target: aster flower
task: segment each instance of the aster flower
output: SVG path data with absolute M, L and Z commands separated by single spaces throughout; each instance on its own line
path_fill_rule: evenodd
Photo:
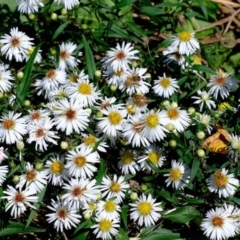
M 68 170 L 67 170 L 64 162 L 64 158 L 62 156 L 60 157 L 57 153 L 55 156 L 50 158 L 50 160 L 47 160 L 46 165 L 46 173 L 48 180 L 48 182 L 50 182 L 55 186 L 62 186 L 64 180 L 68 181 L 69 180 L 68 176 L 69 178 Z
M 59 231 L 63 232 L 65 228 L 66 230 L 73 228 L 71 227 L 76 227 L 79 222 L 80 222 L 81 217 L 78 213 L 77 215 L 77 210 L 72 208 L 66 201 L 63 201 L 58 198 L 57 201 L 56 201 L 52 199 L 51 201 L 51 205 L 49 206 L 47 206 L 53 213 L 46 214 L 47 218 L 47 221 L 50 223 L 54 222 L 54 228 L 58 231 Z
M 177 36 L 173 37 L 172 40 L 171 47 L 174 49 L 178 48 L 180 54 L 185 54 L 188 56 L 194 53 L 200 48 L 199 43 L 194 36 L 194 35 L 193 31 L 192 33 L 187 31 L 183 31 L 183 32 L 178 33 Z
M 118 219 L 120 216 L 119 212 L 121 211 L 120 205 L 117 204 L 115 200 L 113 200 L 109 199 L 104 201 L 100 200 L 101 201 L 97 202 L 96 215 L 101 218 L 106 218 L 111 220 Z
M 213 108 L 217 107 L 216 106 L 215 102 L 211 100 L 211 94 L 209 92 L 198 90 L 197 92 L 198 96 L 193 96 L 190 98 L 195 99 L 197 100 L 193 103 L 196 104 L 200 104 L 200 112 L 202 112 L 203 106 L 206 105 L 210 111 Z
M 70 43 L 63 43 L 59 46 L 60 50 L 59 57 L 59 69 L 60 69 L 64 70 L 69 68 L 73 68 L 77 66 L 77 62 L 80 62 L 73 56 L 72 56 L 77 47 L 77 45 L 73 43 L 69 42 Z
M 56 135 L 56 132 L 51 130 L 54 124 L 53 122 L 54 121 L 49 118 L 46 118 L 34 124 L 32 124 L 28 127 L 29 133 L 29 137 L 27 140 L 27 142 L 31 143 L 32 142 L 36 142 L 35 147 L 36 151 L 37 150 L 39 149 L 41 151 L 47 150 L 48 145 L 47 142 L 57 145 L 57 143 L 55 139 L 59 139 L 59 136 Z
M 60 87 L 54 90 L 49 93 L 49 100 L 52 101 L 57 101 L 67 98 L 68 96 L 66 89 L 64 86 L 60 86 Z
M 17 141 L 22 140 L 22 135 L 23 135 L 27 133 L 25 120 L 24 118 L 20 118 L 21 114 L 19 113 L 9 112 L 8 114 L 0 118 L 0 138 L 1 142 L 5 142 L 7 144 L 11 144 L 17 142 Z
M 118 204 L 122 202 L 125 196 L 125 193 L 129 187 L 130 187 L 128 183 L 126 183 L 123 176 L 120 176 L 118 179 L 117 175 L 114 175 L 112 180 L 107 176 L 103 177 L 102 182 L 100 186 L 100 191 L 102 192 L 102 196 L 107 198 L 108 199 L 115 197 L 116 197 L 116 203 L 118 203 Z
M 176 92 L 179 87 L 177 83 L 176 79 L 170 78 L 171 77 L 166 77 L 165 72 L 163 76 L 164 77 L 157 77 L 159 78 L 158 80 L 154 80 L 154 84 L 153 89 L 154 93 L 161 97 L 168 98 L 175 92 Z
M 201 227 L 204 232 L 204 236 L 205 235 L 212 240 L 222 240 L 227 239 L 230 237 L 234 237 L 237 233 L 237 229 L 235 223 L 234 225 L 235 220 L 234 218 L 230 216 L 229 212 L 227 211 L 223 208 L 215 208 L 217 209 L 212 209 L 207 212 L 206 215 L 201 224 Z
M 25 116 L 24 115 L 25 122 L 26 120 L 27 125 L 35 124 L 40 121 L 41 121 L 49 116 L 50 112 L 46 109 L 37 109 L 33 110 L 28 110 L 29 114 Z
M 162 215 L 158 212 L 162 210 L 161 206 L 160 208 L 160 203 L 155 203 L 156 201 L 150 194 L 147 196 L 143 194 L 142 194 L 135 203 L 131 203 L 129 204 L 131 208 L 130 209 L 131 213 L 130 214 L 130 218 L 137 222 L 139 226 L 143 226 L 147 227 L 153 225 L 158 221 L 161 216 Z
M 8 157 L 4 152 L 4 147 L 0 147 L 0 164 L 5 158 L 9 158 Z M 6 152 L 6 149 L 5 150 Z
M 167 135 L 164 133 L 169 131 L 163 126 L 162 126 L 164 122 L 164 118 L 166 118 L 164 112 L 159 110 L 155 112 L 154 110 L 151 110 L 143 115 L 142 115 L 141 119 L 143 124 L 143 128 L 142 131 L 143 137 L 146 137 L 149 141 L 153 142 L 157 140 L 162 140 Z
M 168 106 L 166 110 L 163 111 L 163 124 L 166 125 L 170 123 L 173 124 L 173 125 L 178 132 L 182 132 L 190 125 L 191 121 L 188 114 L 186 110 L 182 110 L 177 106 L 176 106 L 173 104 L 172 104 Z
M 102 110 L 105 109 L 110 106 L 114 103 L 115 103 L 117 99 L 115 97 L 111 97 L 109 98 L 105 96 L 104 98 L 100 98 L 97 100 L 101 102 L 97 103 L 99 102 L 96 102 L 94 107 L 98 110 Z
M 0 166 L 0 185 L 1 187 L 3 183 L 6 179 L 6 176 L 9 171 L 8 168 L 8 166 L 4 165 L 5 166 Z
M 86 74 L 85 73 L 83 69 L 80 73 L 76 71 L 71 73 L 67 75 L 67 80 L 65 85 L 63 86 L 67 87 L 73 84 L 73 83 L 77 83 L 79 79 L 80 80 L 88 80 L 89 78 L 90 77 Z
M 125 118 L 127 114 L 126 110 L 119 109 L 119 107 L 112 105 L 114 106 L 107 107 L 107 109 L 102 109 L 101 112 L 105 115 L 107 116 L 99 118 L 98 117 L 99 122 L 97 124 L 98 129 L 104 133 L 105 134 L 111 137 L 116 137 L 119 131 L 121 131 L 124 123 L 127 120 L 123 119 Z
M 83 105 L 83 107 L 92 106 L 93 106 L 99 97 L 100 93 L 100 92 L 96 90 L 96 87 L 91 83 L 90 83 L 88 79 L 86 80 L 78 79 L 77 83 L 73 83 L 68 87 L 66 89 L 67 94 L 70 98 L 77 99 L 78 99 L 81 105 Z
M 180 190 L 182 189 L 188 184 L 190 175 L 190 171 L 188 167 L 184 164 L 181 162 L 177 162 L 176 160 L 172 160 L 171 165 L 171 169 L 169 173 L 163 175 L 167 177 L 168 177 L 165 181 L 167 186 L 171 185 L 172 183 L 172 187 L 178 190 Z
M 31 13 L 38 12 L 38 8 L 39 6 L 43 7 L 44 5 L 42 1 L 43 0 L 16 0 L 16 2 L 18 5 L 18 9 L 21 13 L 25 13 L 29 14 Z
M 61 100 L 55 104 L 53 112 L 55 116 L 54 118 L 54 122 L 56 126 L 56 128 L 66 132 L 67 136 L 74 132 L 79 133 L 85 129 L 88 125 L 90 113 L 88 110 L 83 109 L 83 107 L 77 99 L 70 99 L 70 101 L 69 102 L 66 98 Z
M 231 196 L 233 196 L 237 190 L 237 187 L 239 187 L 239 180 L 234 177 L 234 174 L 227 174 L 228 172 L 229 171 L 224 168 L 220 171 L 221 170 L 218 170 L 212 175 L 210 177 L 207 181 L 208 187 L 211 192 L 215 192 L 218 193 L 220 199 L 223 195 L 224 198 Z
M 211 116 L 206 114 L 200 114 L 194 119 L 198 122 L 196 123 L 200 123 L 206 127 L 209 134 L 211 133 L 212 127 L 210 126 L 211 122 Z
M 75 149 L 77 150 L 74 151 L 69 151 L 66 157 L 67 162 L 66 167 L 68 170 L 70 175 L 76 177 L 86 178 L 90 178 L 94 175 L 92 174 L 97 171 L 97 167 L 93 165 L 100 162 L 100 157 L 98 153 L 96 152 L 92 152 L 92 149 L 88 147 L 82 146 Z
M 144 151 L 142 155 L 138 157 L 138 163 L 139 163 L 142 170 L 147 170 L 148 172 L 152 171 L 152 168 L 148 165 L 148 161 L 152 163 L 156 168 L 162 167 L 163 164 L 167 157 L 163 156 L 162 149 L 153 144 L 148 146 L 144 149 Z
M 126 106 L 126 108 L 131 110 L 132 108 L 133 110 L 133 114 L 144 113 L 148 111 L 147 104 L 148 106 L 148 98 L 144 95 L 140 93 L 136 93 L 127 99 Z
M 94 201 L 97 199 L 97 195 L 99 192 L 98 188 L 96 185 L 96 180 L 82 179 L 84 178 L 76 179 L 72 178 L 69 182 L 64 184 L 62 188 L 66 190 L 67 192 L 63 194 L 61 198 L 65 200 L 70 205 L 75 209 L 80 209 L 84 204 L 89 202 Z
M 18 188 L 22 189 L 25 184 L 27 188 L 33 192 L 37 193 L 42 191 L 42 190 L 45 186 L 47 184 L 46 177 L 47 179 L 46 172 L 47 171 L 39 171 L 33 168 L 33 165 L 28 162 L 27 162 L 25 166 L 25 173 L 20 176 L 20 180 L 18 184 L 17 183 L 16 188 Z
M 64 7 L 69 10 L 73 9 L 76 5 L 79 5 L 79 0 L 55 0 L 53 1 L 59 4 L 64 4 Z
M 136 151 L 132 150 L 126 150 L 122 149 L 120 152 L 120 161 L 118 163 L 118 167 L 120 168 L 122 173 L 126 175 L 127 174 L 137 175 L 136 174 L 136 173 L 139 169 L 139 167 L 136 161 L 137 159 L 137 155 Z
M 118 231 L 118 229 L 120 226 L 120 222 L 119 218 L 113 219 L 111 219 L 103 217 L 98 217 L 94 220 L 98 223 L 94 225 L 90 228 L 95 228 L 93 232 L 96 236 L 96 238 L 100 238 L 104 240 L 107 240 L 113 238 L 111 237 L 117 235 Z
M 134 55 L 139 52 L 138 50 L 134 50 L 130 43 L 125 44 L 125 42 L 122 42 L 122 47 L 118 42 L 116 48 L 111 48 L 111 50 L 107 51 L 106 55 L 107 56 L 102 59 L 104 66 L 108 66 L 111 65 L 114 71 L 119 71 L 117 70 L 122 69 L 124 70 L 128 69 L 128 65 L 132 59 L 137 59 L 139 58 Z
M 103 77 L 105 77 L 108 84 L 109 85 L 114 85 L 118 87 L 122 83 L 124 75 L 126 74 L 126 70 L 125 70 L 122 68 L 115 71 L 113 69 L 111 65 L 109 65 L 109 67 L 108 65 L 104 71 L 103 69 Z
M 5 207 L 7 212 L 11 207 L 11 216 L 13 216 L 15 218 L 19 217 L 21 213 L 25 212 L 27 209 L 27 207 L 35 208 L 34 207 L 31 203 L 38 202 L 38 197 L 36 196 L 31 196 L 35 194 L 35 192 L 33 191 L 28 189 L 22 190 L 21 189 L 19 190 L 14 189 L 12 186 L 8 185 L 6 191 L 4 191 L 2 192 L 6 195 L 0 198 L 5 199 L 7 199 L 7 203 Z
M 170 46 L 168 47 L 167 48 L 167 49 L 163 51 L 163 55 L 166 56 L 166 60 L 163 61 L 166 62 L 168 64 L 172 62 L 176 62 L 182 69 L 186 69 L 184 68 L 189 65 L 188 64 L 186 61 L 185 57 L 179 53 L 179 52 L 178 48 L 174 48 Z
M 12 82 L 13 78 L 10 71 L 8 70 L 9 66 L 8 65 L 0 64 L 0 92 L 7 92 L 11 89 L 12 85 Z
M 11 61 L 13 58 L 14 57 L 17 62 L 22 62 L 25 57 L 27 53 L 27 49 L 32 48 L 30 47 L 34 44 L 30 41 L 34 39 L 28 37 L 24 32 L 18 31 L 18 28 L 12 28 L 10 31 L 10 35 L 6 34 L 1 37 L 0 42 L 3 46 L 1 48 L 1 52 L 3 55 L 6 54 L 7 59 Z

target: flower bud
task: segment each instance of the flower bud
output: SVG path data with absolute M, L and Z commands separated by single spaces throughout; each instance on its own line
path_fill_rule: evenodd
M 55 21 L 56 20 L 58 19 L 58 15 L 56 13 L 52 13 L 51 15 L 51 19 Z
M 142 191 L 146 191 L 148 189 L 147 185 L 143 184 L 141 186 Z
M 175 129 L 174 125 L 172 123 L 168 123 L 166 126 L 166 129 L 171 132 Z
M 85 220 L 86 220 L 90 219 L 92 215 L 91 212 L 88 211 L 83 214 L 85 215 L 83 215 Z
M 25 145 L 23 141 L 18 141 L 16 144 L 18 150 L 21 151 L 24 149 Z
M 31 106 L 31 102 L 29 100 L 25 100 L 24 102 L 24 106 L 29 107 Z
M 112 92 L 115 92 L 117 90 L 117 86 L 115 85 L 111 85 L 110 88 Z
M 103 117 L 103 113 L 100 111 L 99 111 L 96 113 L 96 117 L 99 118 Z
M 138 194 L 136 192 L 132 192 L 130 195 L 130 199 L 134 201 L 138 199 Z
M 36 162 L 35 165 L 36 170 L 41 170 L 43 167 L 43 163 L 39 162 Z
M 205 151 L 202 149 L 198 149 L 197 152 L 198 157 L 202 158 L 205 157 Z
M 101 71 L 100 70 L 96 70 L 94 74 L 96 78 L 100 78 L 101 76 Z
M 23 78 L 24 77 L 24 73 L 21 71 L 17 73 L 17 77 L 19 80 Z
M 195 108 L 191 107 L 189 108 L 188 109 L 188 113 L 191 115 L 195 114 L 195 110 L 196 112 Z
M 66 141 L 62 141 L 60 144 L 61 149 L 66 150 L 67 149 L 69 145 Z
M 177 146 L 177 142 L 176 141 L 172 139 L 172 140 L 169 141 L 169 145 L 174 148 L 175 147 Z
M 16 174 L 13 178 L 13 182 L 16 184 L 20 182 L 20 177 L 17 175 Z
M 197 138 L 200 139 L 204 139 L 205 137 L 205 133 L 203 131 L 199 131 L 198 133 L 197 131 Z
M 61 11 L 62 16 L 63 15 L 67 15 L 68 12 L 67 9 L 63 8 Z
M 176 102 L 172 102 L 171 105 L 172 108 L 177 108 L 178 107 L 178 103 Z

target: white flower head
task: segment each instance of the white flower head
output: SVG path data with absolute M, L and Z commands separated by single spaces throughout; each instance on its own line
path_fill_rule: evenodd
M 8 70 L 9 66 L 8 65 L 0 64 L 0 92 L 6 92 L 10 91 L 10 90 L 12 86 L 13 77 L 12 76 L 10 70 Z
M 53 1 L 59 4 L 63 4 L 66 9 L 71 10 L 76 6 L 79 5 L 79 0 L 55 0 Z
M 22 13 L 30 14 L 31 13 L 38 12 L 38 10 L 39 6 L 43 7 L 44 5 L 42 1 L 43 0 L 16 0 L 16 2 L 18 5 L 18 10 Z

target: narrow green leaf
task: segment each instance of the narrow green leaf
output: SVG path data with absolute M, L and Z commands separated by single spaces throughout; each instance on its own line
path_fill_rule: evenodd
M 21 168 L 20 164 L 18 165 L 13 169 L 12 169 L 8 175 L 7 174 L 7 178 L 11 177 L 13 174 Z
M 164 189 L 159 190 L 161 191 L 157 191 L 157 195 L 162 197 L 166 199 L 168 201 L 176 205 L 180 204 L 179 203 L 179 201 L 175 195 Z
M 198 4 L 200 7 L 206 19 L 208 19 L 208 12 L 206 8 L 206 4 L 205 6 L 206 3 L 202 0 L 197 0 Z
M 97 185 L 101 184 L 103 176 L 105 175 L 106 169 L 106 165 L 105 160 L 101 159 L 100 165 L 99 169 L 97 173 L 97 179 L 96 177 L 97 181 Z
M 75 235 L 77 232 L 86 227 L 88 228 L 88 227 L 92 226 L 92 223 L 90 219 L 88 220 L 83 222 L 79 225 L 78 226 L 75 230 L 73 234 Z
M 210 68 L 206 66 L 202 65 L 194 65 L 193 64 L 192 69 L 197 71 L 200 72 L 204 72 L 208 73 L 212 75 L 216 75 L 216 72 Z
M 189 183 L 191 183 L 196 175 L 199 169 L 200 164 L 200 160 L 196 158 L 194 158 L 192 165 L 191 174 L 190 178 Z
M 43 198 L 45 195 L 47 187 L 47 184 L 39 194 L 38 192 L 38 202 L 37 202 L 32 205 L 36 208 L 34 209 L 32 209 L 29 215 L 27 222 L 25 226 L 25 230 L 28 226 L 29 227 L 30 224 L 35 215 L 37 210 L 39 209 L 40 205 L 41 201 L 42 203 Z
M 181 86 L 188 78 L 189 77 L 185 76 L 179 79 L 178 80 L 178 85 Z
M 125 227 L 127 230 L 128 226 L 127 217 L 128 207 L 129 206 L 125 205 L 123 207 L 122 205 L 121 212 L 121 218 L 123 221 Z
M 126 6 L 128 6 L 136 1 L 137 0 L 122 0 L 114 6 L 113 9 L 117 9 L 122 8 Z
M 161 228 L 158 229 L 150 232 L 148 233 L 151 233 L 147 236 L 141 238 L 141 240 L 182 240 L 179 233 L 174 233 L 171 231 L 167 229 Z
M 207 82 L 201 82 L 188 96 L 188 97 L 192 95 L 197 92 L 197 91 L 201 89 L 205 86 L 206 86 Z
M 129 238 L 126 231 L 125 231 L 121 228 L 120 228 L 118 233 L 115 237 L 116 240 L 129 240 Z
M 88 74 L 89 78 L 92 79 L 94 78 L 94 73 L 96 69 L 94 58 L 92 52 L 88 43 L 84 35 L 83 36 L 84 50 L 85 52 L 86 62 Z
M 147 35 L 145 31 L 142 30 L 139 26 L 132 22 L 127 22 L 125 23 L 127 27 L 127 28 L 133 32 L 135 34 L 141 37 L 145 37 Z
M 180 208 L 179 208 L 176 210 L 167 214 L 162 216 L 163 218 L 171 220 L 173 222 L 180 223 L 184 223 L 184 224 L 189 222 L 196 217 L 200 215 L 200 213 L 193 207 L 189 206 L 185 206 Z
M 80 240 L 87 239 L 87 237 L 89 233 L 89 231 L 86 231 L 80 234 L 71 240 Z
M 157 7 L 153 6 L 143 6 L 145 7 L 141 7 L 140 10 L 141 12 L 149 16 L 153 16 L 152 17 L 159 15 L 165 14 L 165 11 Z
M 61 24 L 56 30 L 54 33 L 52 37 L 52 40 L 56 39 L 62 32 L 66 27 L 68 25 L 67 21 L 66 23 Z
M 14 222 L 10 221 L 6 228 L 2 229 L 1 229 L 0 233 L 0 237 L 12 235 L 22 233 L 30 233 L 45 232 L 45 229 L 42 229 L 34 227 L 29 227 L 25 228 L 24 224 L 18 222 Z

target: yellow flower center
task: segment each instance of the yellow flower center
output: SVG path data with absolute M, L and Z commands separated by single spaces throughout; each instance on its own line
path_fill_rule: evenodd
M 90 95 L 92 91 L 92 89 L 91 85 L 90 85 L 86 83 L 81 83 L 78 88 L 78 92 L 81 94 L 86 95 Z
M 153 151 L 148 154 L 148 158 L 152 163 L 156 165 L 158 163 L 158 159 L 160 158 L 159 154 L 155 151 Z
M 51 172 L 55 174 L 58 174 L 62 172 L 64 167 L 63 166 L 62 162 L 58 161 L 56 161 L 52 163 L 50 169 L 51 167 Z
M 94 136 L 90 135 L 84 138 L 84 143 L 87 147 L 88 146 L 94 147 L 97 141 L 97 140 Z
M 135 107 L 133 105 L 129 105 L 126 107 L 129 114 L 133 115 L 135 112 Z
M 224 221 L 221 217 L 217 216 L 212 219 L 212 224 L 216 227 L 222 227 L 222 226 L 224 223 Z
M 162 78 L 164 79 L 160 80 L 159 84 L 164 88 L 166 89 L 167 88 L 171 85 L 171 80 L 170 82 L 169 78 Z
M 180 40 L 180 41 L 185 42 L 189 42 L 191 38 L 191 33 L 187 31 L 184 31 L 180 33 L 179 32 L 178 36 Z
M 196 65 L 201 65 L 202 61 L 201 57 L 200 57 L 196 55 L 194 57 L 193 64 Z
M 86 158 L 83 156 L 79 156 L 75 158 L 74 163 L 79 167 L 83 167 L 84 166 L 86 162 Z
M 123 71 L 123 69 L 119 69 L 113 73 L 115 74 L 115 75 L 119 77 L 122 75 Z
M 227 183 L 228 183 L 228 176 L 223 174 L 221 171 L 216 171 L 214 174 L 214 181 L 216 185 L 220 188 L 225 188 Z
M 173 168 L 170 172 L 169 177 L 172 179 L 170 180 L 176 181 L 180 180 L 182 178 L 182 174 L 180 170 L 181 169 L 176 168 L 174 170 Z
M 78 78 L 78 76 L 76 75 L 70 75 L 69 78 L 70 82 L 75 83 L 77 82 Z
M 87 204 L 89 205 L 88 206 L 90 211 L 94 211 L 96 208 L 96 204 L 92 202 L 91 202 Z
M 121 191 L 121 187 L 119 183 L 117 182 L 115 182 L 113 181 L 110 187 L 110 191 L 113 192 L 120 192 Z
M 66 98 L 67 96 L 66 92 L 62 91 L 60 91 L 57 95 L 59 98 L 60 99 Z
M 170 119 L 177 119 L 179 116 L 179 111 L 178 110 L 174 108 L 170 108 L 169 110 L 168 108 L 167 114 Z
M 104 209 L 108 212 L 114 212 L 116 208 L 116 205 L 114 201 L 109 200 L 109 201 L 106 202 L 104 206 Z
M 3 121 L 3 128 L 7 129 L 5 130 L 10 130 L 14 128 L 15 124 L 13 120 L 9 119 L 7 119 Z
M 122 161 L 124 165 L 128 165 L 132 163 L 134 158 L 134 156 L 132 152 L 127 151 L 127 152 L 124 153 L 122 157 Z
M 140 203 L 139 202 L 138 208 L 138 212 L 142 215 L 146 216 L 150 214 L 152 210 L 152 207 L 150 203 L 145 201 L 144 201 Z
M 155 114 L 151 115 L 149 115 L 146 119 L 146 125 L 151 128 L 155 128 L 158 124 L 159 123 L 159 119 L 157 115 Z
M 103 232 L 108 232 L 110 230 L 112 226 L 112 222 L 110 220 L 106 219 L 102 219 L 99 223 L 99 229 Z
M 111 124 L 113 125 L 117 125 L 121 122 L 122 118 L 121 114 L 118 112 L 111 112 L 108 117 Z

